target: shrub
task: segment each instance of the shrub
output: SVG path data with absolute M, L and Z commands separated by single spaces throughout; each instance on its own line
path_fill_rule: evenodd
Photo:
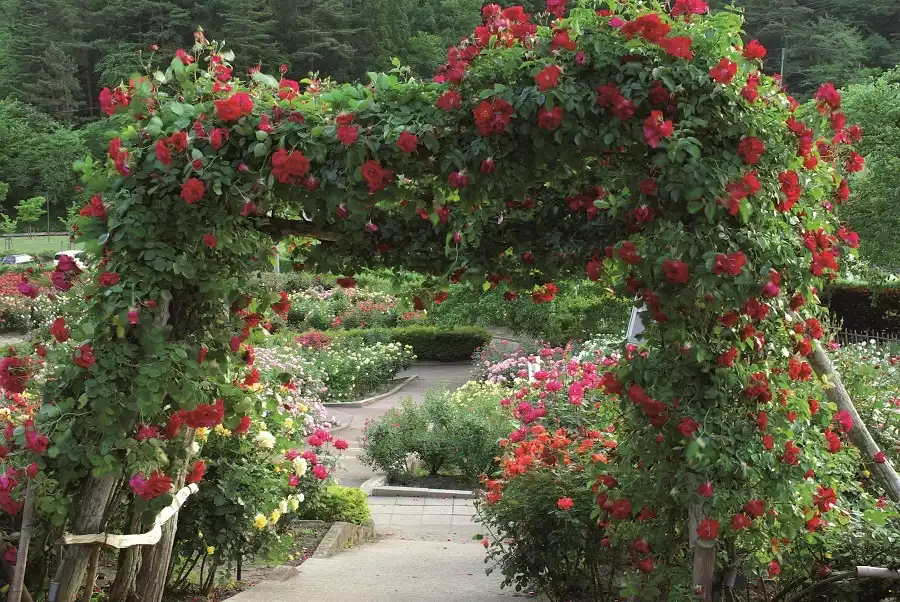
M 449 298 L 441 304 L 432 307 L 431 314 L 437 324 L 451 326 L 469 324 L 506 327 L 518 334 L 528 335 L 557 344 L 563 344 L 572 339 L 586 339 L 597 333 L 618 331 L 625 328 L 632 301 L 614 296 L 607 289 L 596 283 L 585 281 L 565 281 L 559 284 L 560 290 L 553 302 L 544 304 L 535 304 L 529 297 L 508 301 L 504 297 L 506 286 L 499 286 L 486 293 L 461 286 L 451 287 Z
M 487 343 L 491 338 L 489 333 L 483 328 L 471 327 L 462 327 L 447 329 L 433 327 L 416 326 L 412 327 L 393 329 L 391 333 L 392 340 L 412 347 L 419 361 L 439 361 L 444 362 L 468 360 L 477 348 Z
M 308 505 L 302 514 L 302 518 L 329 521 L 339 521 L 357 524 L 363 524 L 371 520 L 371 511 L 367 503 L 367 494 L 356 487 L 347 487 L 333 484 L 329 486 Z
M 443 471 L 457 472 L 474 483 L 482 473 L 492 473 L 496 469 L 497 441 L 508 433 L 512 422 L 499 403 L 505 391 L 501 386 L 481 383 L 469 383 L 452 393 L 445 389 L 427 391 L 423 404 L 416 404 L 407 398 L 397 407 L 380 417 L 367 423 L 364 433 L 362 461 L 385 473 L 392 482 L 407 483 L 416 475 L 409 457 L 414 455 L 423 463 L 431 476 Z
M 424 326 L 413 326 L 403 328 L 381 329 L 376 328 L 341 331 L 337 330 L 328 331 L 328 335 L 338 339 L 355 339 L 369 346 L 376 343 L 393 342 L 410 346 L 419 361 L 438 361 L 445 362 L 469 360 L 476 349 L 490 341 L 490 335 L 484 328 L 472 327 L 447 328 Z

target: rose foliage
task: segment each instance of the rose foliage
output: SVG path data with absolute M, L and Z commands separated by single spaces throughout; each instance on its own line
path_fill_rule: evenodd
M 839 225 L 838 206 L 849 195 L 843 173 L 864 167 L 851 145 L 860 133 L 840 119 L 840 95 L 828 84 L 817 93 L 817 109 L 804 112 L 761 69 L 757 53 L 742 53 L 740 16 L 729 12 L 668 15 L 659 2 L 609 2 L 602 11 L 576 5 L 558 20 L 539 22 L 520 7 L 487 6 L 473 36 L 452 49 L 434 82 L 410 79 L 401 71 L 372 75 L 366 84 L 297 83 L 256 72 L 244 79 L 230 69 L 231 54 L 198 32 L 195 45 L 163 70 L 117 87 L 108 97 L 125 124 L 103 156 L 78 164 L 92 198 L 77 220 L 79 237 L 101 260 L 97 275 L 59 269 L 55 286 L 86 279 L 87 318 L 69 326 L 70 338 L 49 350 L 52 372 L 41 383 L 44 402 L 33 427 L 13 434 L 16 449 L 28 448 L 53 477 L 41 495 L 54 495 L 64 508 L 115 478 L 152 480 L 150 506 L 166 504 L 165 479 L 177 484 L 189 450 L 176 438 L 137 441 L 138 423 L 163 426 L 181 415 L 189 427 L 221 422 L 229 430 L 258 407 L 244 389 L 253 378 L 244 343 L 269 310 L 287 311 L 285 299 L 253 283 L 251 273 L 270 259 L 272 238 L 299 233 L 322 241 L 308 250 L 306 262 L 319 270 L 344 274 L 339 283 L 350 288 L 360 266 L 403 266 L 448 280 L 488 286 L 507 280 L 510 295 L 530 295 L 536 303 L 549 302 L 558 290 L 553 279 L 577 274 L 607 281 L 619 295 L 638 296 L 652 317 L 648 350 L 615 372 L 631 437 L 618 451 L 621 464 L 635 467 L 613 496 L 633 507 L 668 508 L 665 518 L 643 524 L 657 566 L 684 567 L 688 530 L 687 507 L 700 503 L 704 515 L 725 525 L 739 497 L 809 495 L 803 476 L 810 457 L 840 443 L 844 433 L 809 422 L 782 391 L 811 375 L 803 356 L 816 332 L 812 322 L 790 320 L 791 307 L 810 320 L 817 312 L 815 290 L 835 275 L 854 237 Z M 710 481 L 722 495 L 697 500 L 696 482 Z M 660 588 L 684 575 L 669 569 L 652 573 Z M 28 365 L 8 366 L 16 387 Z M 758 428 L 759 412 L 768 412 L 768 423 Z

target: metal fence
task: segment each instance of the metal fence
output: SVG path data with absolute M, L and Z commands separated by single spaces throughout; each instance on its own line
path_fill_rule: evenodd
M 883 343 L 900 342 L 900 334 L 896 333 L 883 332 L 879 332 L 867 330 L 866 331 L 841 329 L 835 337 L 836 342 L 842 345 L 867 342 L 874 339 L 877 343 Z

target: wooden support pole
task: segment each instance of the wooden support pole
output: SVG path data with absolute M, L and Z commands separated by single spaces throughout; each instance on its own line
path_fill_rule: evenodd
M 99 569 L 99 562 L 102 546 L 98 545 L 94 545 L 92 548 L 87 571 L 87 578 L 82 599 L 83 602 L 91 602 L 93 592 L 96 582 Z
M 872 473 L 878 477 L 884 486 L 890 498 L 895 502 L 900 503 L 900 477 L 889 461 L 880 464 L 873 461 L 874 455 L 880 450 L 859 414 L 842 381 L 839 373 L 835 370 L 831 361 L 818 341 L 813 341 L 813 350 L 811 355 L 807 358 L 811 366 L 825 386 L 825 393 L 829 400 L 836 404 L 839 410 L 846 410 L 853 419 L 853 427 L 848 434 L 851 443 L 857 447 L 868 464 Z M 794 314 L 796 320 L 800 317 Z
M 24 588 L 25 571 L 27 566 L 28 553 L 30 542 L 33 532 L 33 523 L 35 500 L 35 479 L 29 479 L 25 495 L 17 558 L 14 574 L 9 589 L 8 602 L 21 602 Z

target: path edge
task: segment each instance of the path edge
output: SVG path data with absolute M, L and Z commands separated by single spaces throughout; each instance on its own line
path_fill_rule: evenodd
M 414 374 L 407 377 L 400 379 L 395 379 L 395 381 L 400 380 L 399 384 L 387 392 L 357 401 L 349 402 L 329 402 L 321 404 L 326 408 L 360 408 L 365 407 L 394 394 L 401 390 L 409 384 L 419 378 L 419 374 Z

